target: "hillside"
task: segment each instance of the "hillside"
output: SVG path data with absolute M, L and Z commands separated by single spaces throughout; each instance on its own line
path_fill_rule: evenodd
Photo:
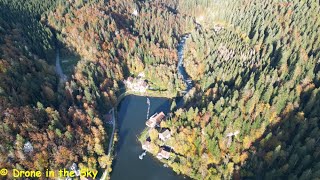
M 176 172 L 186 174 L 195 179 L 205 179 L 254 178 L 261 177 L 265 178 L 314 179 L 319 177 L 319 148 L 318 144 L 319 126 L 319 82 L 320 78 L 319 65 L 319 40 L 317 36 L 320 23 L 318 16 L 319 12 L 319 4 L 315 1 L 299 1 L 278 3 L 271 1 L 252 1 L 240 2 L 230 0 L 212 5 L 217 11 L 213 12 L 216 24 L 210 29 L 202 29 L 192 33 L 187 42 L 187 50 L 185 54 L 187 71 L 193 80 L 197 80 L 197 95 L 186 105 L 187 109 L 177 109 L 170 120 L 164 127 L 170 128 L 173 136 L 166 144 L 173 148 L 174 157 L 167 162 Z
M 105 127 L 101 119 L 103 119 L 103 112 L 98 114 L 97 111 L 92 109 L 86 110 L 81 106 L 77 105 L 70 96 L 64 84 L 60 84 L 53 65 L 54 60 L 55 42 L 56 41 L 52 32 L 47 26 L 40 21 L 41 14 L 54 7 L 54 3 L 48 2 L 48 6 L 39 7 L 39 2 L 33 1 L 28 1 L 29 6 L 21 6 L 20 1 L 1 1 L 0 30 L 0 89 L 1 145 L 1 157 L 0 166 L 7 169 L 32 170 L 36 169 L 43 171 L 47 169 L 57 170 L 70 167 L 73 162 L 78 162 L 80 167 L 87 167 L 98 170 L 97 166 L 104 168 L 110 159 L 105 154 L 108 138 L 104 129 Z M 25 149 L 29 143 L 33 149 Z M 12 174 L 9 174 L 7 178 L 10 179 Z

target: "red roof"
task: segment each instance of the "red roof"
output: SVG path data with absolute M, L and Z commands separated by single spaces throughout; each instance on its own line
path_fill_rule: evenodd
M 128 81 L 132 82 L 134 79 L 133 77 L 128 77 L 127 80 Z
M 168 159 L 170 156 L 170 152 L 168 152 L 162 149 L 160 153 L 158 154 L 161 155 L 163 158 Z
M 165 114 L 162 112 L 161 112 L 155 116 L 154 119 L 155 119 L 157 123 L 161 122 L 162 119 L 165 118 Z
M 107 114 L 106 116 L 105 114 L 105 120 L 108 122 L 112 121 L 112 117 L 113 118 L 111 114 Z

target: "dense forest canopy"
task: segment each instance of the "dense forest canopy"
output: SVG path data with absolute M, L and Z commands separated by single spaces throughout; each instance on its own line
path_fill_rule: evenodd
M 166 97 L 180 96 L 186 85 L 177 73 L 178 56 L 176 48 L 183 35 L 190 34 L 186 41 L 184 53 L 184 66 L 189 76 L 195 84 L 182 108 L 176 106 L 177 102 L 173 101 L 171 118 L 161 124 L 161 128 L 170 128 L 173 137 L 164 143 L 152 137 L 152 145 L 168 145 L 174 149 L 172 157 L 166 163 L 175 171 L 186 175 L 194 179 L 231 179 L 259 177 L 277 179 L 315 179 L 320 177 L 319 115 L 320 103 L 320 40 L 318 36 L 320 25 L 320 6 L 317 0 L 292 1 L 254 0 L 239 1 L 235 0 L 214 1 L 206 0 L 163 0 L 147 1 L 119 0 L 71 0 L 65 1 L 41 0 L 0 0 L 0 133 L 0 166 L 12 169 L 58 169 L 70 167 L 74 161 L 79 167 L 111 171 L 112 156 L 107 153 L 110 136 L 111 126 L 106 123 L 106 115 L 110 109 L 116 106 L 124 88 L 123 80 L 143 72 L 152 88 L 160 90 L 156 95 Z M 61 48 L 67 49 L 81 58 L 75 65 L 66 81 L 62 81 L 55 73 L 55 54 Z M 24 152 L 24 145 L 29 142 L 33 145 L 33 152 Z
M 174 170 L 198 179 L 252 177 L 302 179 L 313 179 L 319 177 L 319 116 L 320 100 L 319 88 L 320 72 L 319 61 L 320 57 L 319 50 L 320 41 L 318 37 L 320 23 L 319 18 L 319 3 L 315 1 L 276 2 L 272 1 L 231 1 L 217 2 L 212 6 L 217 10 L 213 12 L 216 24 L 213 29 L 202 29 L 191 33 L 191 37 L 187 41 L 188 50 L 185 54 L 187 70 L 193 80 L 198 80 L 197 96 L 187 105 L 188 109 L 177 109 L 167 126 L 172 128 L 174 138 L 167 143 L 173 147 L 177 155 L 174 161 L 169 161 Z

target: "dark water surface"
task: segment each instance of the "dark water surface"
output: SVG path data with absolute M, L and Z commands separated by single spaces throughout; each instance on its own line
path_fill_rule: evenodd
M 116 155 L 112 173 L 111 174 L 111 180 L 179 180 L 184 179 L 183 177 L 178 175 L 169 168 L 163 167 L 163 164 L 147 153 L 148 154 L 140 161 L 139 156 L 142 152 L 141 144 L 138 142 L 137 138 L 146 126 L 145 123 L 147 116 L 147 111 L 148 107 L 147 102 L 147 97 L 133 96 L 128 96 L 123 99 L 118 108 L 118 120 L 117 124 L 119 129 L 119 141 L 116 145 Z M 151 105 L 150 110 L 150 116 L 157 112 L 164 111 L 162 112 L 168 113 L 170 108 L 170 103 L 168 99 L 164 98 L 153 98 L 149 97 Z
M 189 92 L 192 88 L 194 86 L 192 81 L 187 73 L 183 64 L 184 56 L 184 50 L 186 41 L 189 36 L 189 34 L 185 34 L 187 35 L 182 36 L 177 48 L 178 62 L 178 68 L 177 66 L 179 76 L 182 78 L 185 83 L 186 83 L 187 87 L 185 91 L 185 93 Z

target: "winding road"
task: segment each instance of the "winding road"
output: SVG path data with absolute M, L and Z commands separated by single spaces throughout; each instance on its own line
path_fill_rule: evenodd
M 55 70 L 58 75 L 60 78 L 60 82 L 64 83 L 65 82 L 67 81 L 67 77 L 63 72 L 61 65 L 60 58 L 60 52 L 58 48 L 56 51 L 56 59 Z M 112 112 L 112 123 L 113 127 L 111 137 L 108 148 L 108 156 L 111 157 L 110 154 L 111 156 L 112 145 L 114 137 L 115 127 L 115 111 L 113 107 L 109 112 L 109 113 Z M 99 179 L 105 180 L 108 174 L 107 167 L 101 178 Z

